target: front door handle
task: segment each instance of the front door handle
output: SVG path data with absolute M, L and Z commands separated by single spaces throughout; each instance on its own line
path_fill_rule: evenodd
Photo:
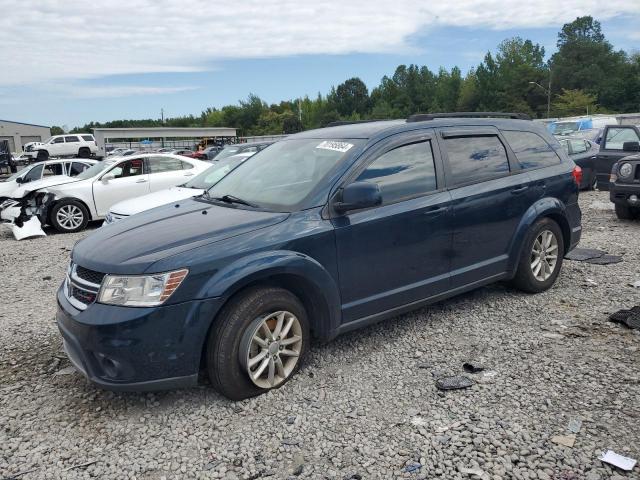
M 139 179 L 141 180 L 138 180 L 134 183 L 145 183 L 148 181 L 144 179 Z
M 425 215 L 432 215 L 441 213 L 445 212 L 448 208 L 449 207 L 441 206 L 431 206 L 433 207 L 429 207 L 422 213 Z
M 194 173 L 185 173 L 184 175 L 185 177 L 189 177 L 194 175 Z
M 529 187 L 530 186 L 526 185 L 511 190 L 511 193 L 514 194 L 519 194 L 525 192 Z

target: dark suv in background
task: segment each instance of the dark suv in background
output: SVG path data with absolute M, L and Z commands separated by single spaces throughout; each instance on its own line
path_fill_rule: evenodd
M 421 114 L 402 120 L 351 124 L 294 134 L 253 156 L 200 197 L 153 209 L 97 230 L 75 246 L 67 276 L 57 294 L 57 320 L 70 361 L 93 382 L 108 389 L 142 390 L 196 385 L 199 371 L 206 370 L 213 386 L 231 399 L 242 399 L 282 385 L 296 372 L 313 336 L 325 340 L 346 332 L 499 280 L 509 280 L 524 292 L 537 293 L 552 287 L 561 269 L 563 256 L 578 243 L 581 233 L 581 213 L 577 203 L 580 172 L 551 135 L 519 114 Z

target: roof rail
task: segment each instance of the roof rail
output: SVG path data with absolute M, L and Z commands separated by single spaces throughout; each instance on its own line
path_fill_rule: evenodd
M 382 121 L 378 119 L 370 119 L 368 120 L 355 120 L 351 121 L 347 120 L 343 121 L 334 121 L 329 123 L 324 127 L 331 127 L 347 125 L 353 124 L 368 123 Z
M 531 120 L 530 116 L 526 114 L 520 113 L 494 112 L 455 112 L 451 113 L 440 113 L 418 114 L 414 114 L 407 118 L 406 122 L 409 123 L 425 121 L 444 118 L 506 118 L 524 120 Z

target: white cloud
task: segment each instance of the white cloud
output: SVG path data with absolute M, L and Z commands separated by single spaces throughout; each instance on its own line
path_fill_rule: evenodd
M 191 86 L 169 87 L 143 86 L 110 86 L 94 85 L 90 86 L 69 84 L 70 85 L 61 85 L 57 88 L 52 88 L 67 97 L 80 98 L 110 98 L 145 95 L 158 95 L 171 94 L 195 90 L 200 87 Z
M 362 53 L 406 51 L 411 48 L 410 36 L 436 26 L 477 27 L 495 29 L 558 26 L 581 15 L 591 14 L 602 20 L 616 16 L 640 14 L 640 0 L 565 0 L 561 5 L 555 0 L 524 2 L 520 0 L 459 0 L 446 2 L 418 0 L 247 0 L 230 2 L 203 0 L 112 0 L 108 2 L 41 0 L 0 0 L 0 57 L 2 61 L 1 85 L 45 84 L 62 80 L 74 80 L 121 74 L 207 70 L 217 60 L 232 58 L 254 58 L 292 55 Z M 102 92 L 108 96 L 114 92 L 107 89 Z

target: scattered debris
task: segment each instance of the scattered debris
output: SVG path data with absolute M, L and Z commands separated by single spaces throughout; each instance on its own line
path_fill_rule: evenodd
M 583 282 L 583 286 L 590 287 L 594 287 L 598 286 L 598 283 L 593 280 L 594 279 L 586 278 L 584 284 Z
M 436 387 L 441 390 L 447 390 L 462 389 L 470 387 L 474 384 L 473 380 L 465 376 L 454 376 L 450 377 L 437 378 L 436 382 Z
M 297 416 L 288 416 L 286 422 L 289 425 L 293 425 L 295 423 L 296 417 Z
M 582 420 L 579 418 L 571 418 L 568 425 L 568 430 L 572 433 L 576 434 L 580 432 L 582 424 Z
M 57 371 L 53 374 L 55 376 L 70 375 L 76 372 L 75 368 L 73 366 L 69 366 Z
M 498 372 L 496 371 L 487 371 L 483 372 L 483 377 L 488 378 L 494 377 L 497 376 Z
M 16 479 L 21 476 L 34 472 L 38 470 L 38 468 L 32 468 L 34 469 L 26 470 L 22 471 L 15 474 L 13 474 L 7 477 L 2 477 L 2 480 L 12 480 Z
M 418 427 L 424 427 L 428 425 L 428 423 L 426 419 L 422 417 L 418 416 L 416 416 L 411 418 L 410 423 L 415 426 Z
M 344 477 L 344 480 L 362 480 L 362 476 L 360 474 L 354 473 L 355 474 L 348 475 Z
M 489 480 L 490 478 L 489 474 L 488 474 L 478 467 L 469 468 L 459 465 L 458 467 L 458 471 L 463 474 L 472 475 L 474 475 L 478 477 L 483 480 Z
M 209 471 L 213 469 L 217 466 L 223 462 L 220 460 L 214 460 L 216 461 L 211 461 L 209 462 L 203 467 L 205 471 Z
M 83 468 L 87 467 L 96 463 L 97 463 L 97 460 L 92 460 L 94 461 L 91 461 L 81 464 L 74 465 L 65 469 L 65 471 L 69 471 L 74 469 Z
M 423 466 L 419 463 L 414 463 L 407 465 L 404 469 L 404 471 L 410 473 L 418 471 Z
M 616 264 L 622 262 L 623 260 L 622 256 L 606 254 L 600 257 L 588 259 L 586 262 L 591 264 L 602 265 Z
M 630 281 L 629 286 L 631 286 L 635 288 L 640 288 L 640 280 L 635 280 L 637 281 L 631 282 Z
M 607 253 L 598 249 L 575 248 L 566 255 L 565 254 L 565 259 L 569 260 L 578 261 L 585 261 L 587 260 L 601 257 Z
M 629 310 L 623 309 L 616 312 L 610 315 L 609 320 L 614 323 L 619 323 L 633 329 L 640 329 L 640 306 L 634 306 Z
M 551 339 L 560 339 L 564 338 L 564 335 L 560 334 L 561 333 L 546 332 L 542 334 L 543 337 Z
M 616 453 L 611 450 L 605 450 L 598 459 L 604 462 L 608 463 L 617 467 L 623 470 L 629 471 L 633 470 L 634 467 L 637 462 L 636 460 L 620 455 Z
M 46 224 L 49 207 L 55 199 L 54 195 L 47 192 L 26 190 L 21 198 L 11 198 L 3 197 L 0 201 L 0 222 L 9 225 L 16 240 L 46 235 L 41 226 Z
M 44 276 L 42 278 L 43 281 L 51 280 L 52 278 L 52 276 L 48 275 Z
M 486 369 L 485 368 L 480 362 L 472 360 L 468 361 L 463 364 L 463 369 L 468 373 L 477 373 L 482 371 Z
M 575 434 L 570 434 L 572 435 L 558 435 L 551 438 L 551 442 L 568 447 L 573 447 L 575 443 L 576 438 Z
M 289 446 L 295 446 L 299 445 L 299 440 L 293 439 L 284 439 L 280 442 L 284 445 Z

